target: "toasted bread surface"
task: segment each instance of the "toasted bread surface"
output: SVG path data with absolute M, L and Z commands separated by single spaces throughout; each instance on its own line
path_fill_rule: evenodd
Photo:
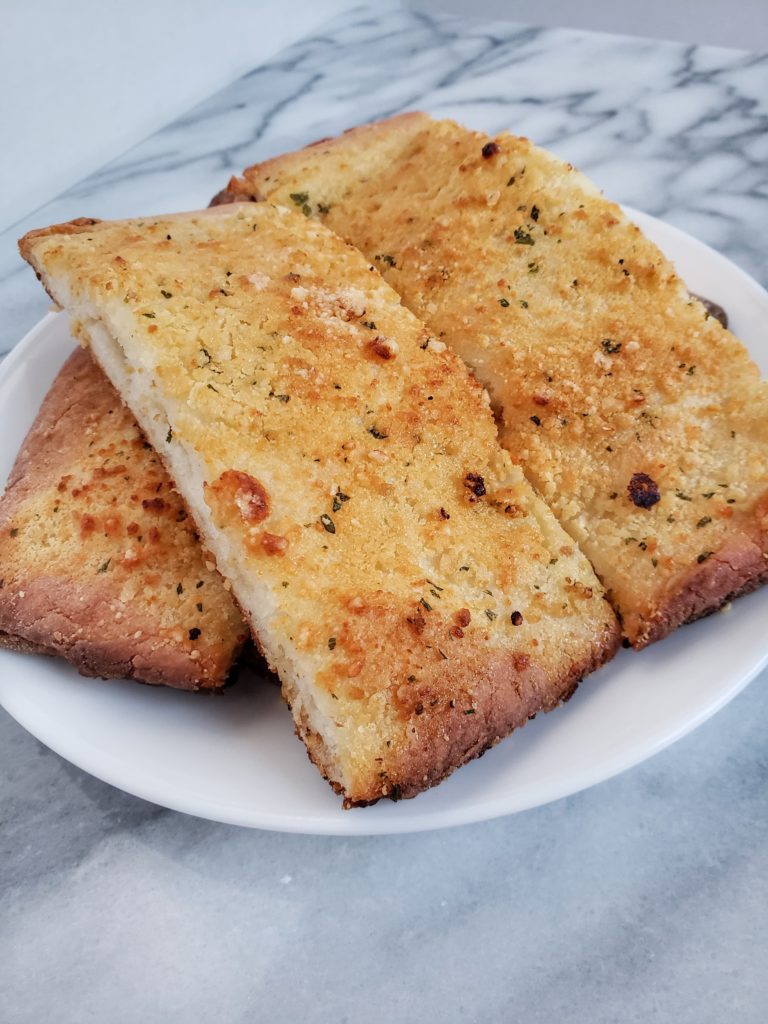
M 35 233 L 22 241 L 22 250 L 57 301 L 64 306 L 171 469 L 203 536 L 251 622 L 257 642 L 279 674 L 298 729 L 313 760 L 350 805 L 414 795 L 572 692 L 579 679 L 615 652 L 618 626 L 592 569 L 499 445 L 487 397 L 453 353 L 401 305 L 399 297 L 355 249 L 309 218 L 265 203 L 179 216 Z
M 768 475 L 768 390 L 742 344 L 689 295 L 673 266 L 616 205 L 606 200 L 583 175 L 525 139 L 503 134 L 493 138 L 415 112 L 363 127 L 249 169 L 216 198 L 220 203 L 245 198 L 284 202 L 325 223 L 360 248 L 436 335 L 450 344 L 488 388 L 501 419 L 501 440 L 593 563 L 623 621 L 626 636 L 639 648 L 764 581 L 768 574 L 766 522 Z
M 219 575 L 208 566 L 196 538 L 194 526 L 163 467 L 112 386 L 85 350 L 78 349 L 69 357 L 52 386 L 18 456 L 0 505 L 0 647 L 61 655 L 87 675 L 126 677 L 186 689 L 221 688 L 248 631 Z

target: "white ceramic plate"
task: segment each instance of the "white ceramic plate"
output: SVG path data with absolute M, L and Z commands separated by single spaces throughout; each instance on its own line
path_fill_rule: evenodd
M 416 831 L 478 821 L 536 806 L 586 788 L 648 758 L 703 722 L 737 694 L 768 663 L 768 593 L 767 589 L 739 600 L 732 610 L 695 623 L 641 654 L 622 650 L 612 663 L 586 680 L 566 707 L 540 718 L 439 786 L 413 800 L 344 812 L 337 798 L 309 762 L 275 686 L 255 678 L 245 678 L 219 698 L 192 695 L 116 681 L 88 680 L 57 660 L 0 651 L 0 702 L 15 719 L 54 751 L 96 777 L 155 803 L 214 820 L 284 831 L 333 834 L 374 834 Z M 725 306 L 735 333 L 745 341 L 764 373 L 768 370 L 765 325 L 768 321 L 768 295 L 734 265 L 691 237 L 650 217 L 628 212 L 674 261 L 691 289 Z M 19 344 L 0 369 L 0 480 L 4 480 L 21 442 L 55 374 L 73 345 L 64 315 L 49 315 Z

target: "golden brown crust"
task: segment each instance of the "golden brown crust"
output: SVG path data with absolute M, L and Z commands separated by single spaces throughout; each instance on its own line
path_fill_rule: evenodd
M 374 759 L 381 770 L 361 776 L 353 788 L 334 785 L 334 758 L 306 715 L 298 712 L 296 727 L 312 761 L 336 790 L 345 794 L 345 807 L 367 806 L 385 797 L 394 800 L 411 798 L 442 781 L 462 765 L 479 756 L 541 712 L 548 712 L 570 698 L 583 678 L 613 657 L 619 645 L 620 632 L 609 614 L 603 629 L 596 629 L 591 649 L 571 648 L 559 659 L 555 673 L 549 660 L 539 657 L 539 648 L 521 640 L 519 651 L 488 648 L 488 635 L 482 623 L 466 628 L 460 638 L 453 639 L 447 619 L 432 611 L 404 650 L 386 648 L 389 682 L 386 688 L 386 703 L 395 713 L 395 724 L 384 734 L 385 740 Z M 385 624 L 399 617 L 393 610 L 371 604 L 343 626 L 342 639 L 349 650 L 372 649 L 376 658 L 383 638 L 392 634 Z M 333 689 L 343 701 L 343 689 L 349 686 L 342 669 L 336 673 Z M 354 677 L 361 691 L 358 699 L 365 701 L 365 678 Z M 289 705 L 293 704 L 293 693 L 283 690 Z M 399 611 L 405 626 L 407 611 Z
M 40 239 L 48 236 L 77 233 L 84 231 L 101 222 L 96 218 L 80 217 L 67 222 L 63 222 L 38 229 L 34 229 L 27 233 L 19 242 L 20 253 L 27 261 L 33 244 Z
M 246 169 L 241 177 L 232 176 L 226 187 L 214 196 L 208 207 L 245 202 L 267 201 L 284 182 L 283 176 L 294 177 L 298 164 L 306 154 L 308 162 L 301 170 L 313 170 L 313 161 L 322 160 L 329 154 L 353 152 L 357 158 L 366 151 L 371 153 L 371 164 L 375 168 L 390 150 L 396 158 L 402 157 L 402 147 L 414 134 L 429 126 L 431 119 L 428 114 L 418 111 L 410 111 L 376 122 L 372 122 L 347 129 L 339 137 L 324 137 L 308 144 L 298 151 L 281 154 Z M 343 166 L 342 173 L 349 169 Z
M 630 625 L 638 649 L 662 639 L 679 626 L 715 612 L 726 603 L 761 586 L 768 581 L 768 554 L 765 548 L 765 538 L 756 538 L 740 533 L 728 539 L 725 545 L 687 573 L 683 579 L 675 582 L 670 599 L 651 617 Z
M 259 197 L 298 205 L 362 249 L 401 295 L 404 302 L 460 354 L 490 391 L 501 420 L 501 440 L 593 563 L 623 619 L 626 635 L 638 648 L 764 580 L 763 554 L 768 548 L 765 522 L 753 512 L 768 478 L 768 389 L 742 345 L 694 300 L 659 250 L 579 173 L 524 139 L 502 134 L 495 139 L 417 114 L 380 123 L 250 168 L 228 185 L 229 198 Z M 742 535 L 751 539 L 735 580 L 717 565 L 713 552 L 732 553 Z
M 57 652 L 51 648 L 42 644 L 35 643 L 15 634 L 0 631 L 0 647 L 20 653 L 39 654 L 51 656 L 57 656 Z
M 460 613 L 432 606 L 428 612 L 417 602 L 410 606 L 393 600 L 392 595 L 374 594 L 359 604 L 340 622 L 334 640 L 334 661 L 317 679 L 338 702 L 340 720 L 364 732 L 368 721 L 377 718 L 376 737 L 365 746 L 364 762 L 378 764 L 378 770 L 354 773 L 344 788 L 345 806 L 364 806 L 383 798 L 409 798 L 432 786 L 524 724 L 539 711 L 549 711 L 572 695 L 580 679 L 614 656 L 620 642 L 620 630 L 601 597 L 585 598 L 603 620 L 595 625 L 589 644 L 563 630 L 559 638 L 557 622 L 537 623 L 531 630 L 524 621 L 512 629 L 519 634 L 519 643 L 497 647 L 486 616 L 477 616 L 459 630 L 454 627 Z M 283 691 L 289 704 L 298 707 L 297 733 L 305 742 L 311 759 L 333 785 L 334 757 L 287 685 Z M 383 679 L 381 665 L 388 665 Z
M 421 730 L 417 738 L 402 754 L 398 771 L 392 772 L 386 796 L 391 799 L 411 798 L 425 789 L 436 785 L 464 764 L 476 758 L 541 712 L 548 712 L 572 696 L 581 680 L 613 656 L 618 645 L 619 634 L 616 630 L 608 640 L 612 647 L 599 646 L 581 663 L 565 666 L 557 679 L 550 678 L 533 663 L 522 671 L 516 667 L 514 656 L 500 654 L 475 664 L 480 682 L 475 686 L 471 715 L 459 707 L 447 709 L 443 715 L 428 719 L 426 728 Z M 346 806 L 374 803 L 381 796 L 374 788 L 360 800 L 347 799 Z
M 441 720 L 435 720 L 420 741 L 403 759 L 396 791 L 390 790 L 388 797 L 410 798 L 426 788 L 437 784 L 462 765 L 476 758 L 541 712 L 548 712 L 571 698 L 581 680 L 614 655 L 620 637 L 616 631 L 612 639 L 613 649 L 606 655 L 605 648 L 596 649 L 591 656 L 580 663 L 569 666 L 557 680 L 548 679 L 534 664 L 522 672 L 516 668 L 513 657 L 498 656 L 488 661 L 482 672 L 482 683 L 475 691 L 474 714 L 470 716 L 456 708 Z
M 204 535 L 252 624 L 256 641 L 280 673 L 297 726 L 314 759 L 351 804 L 413 794 L 434 783 L 537 711 L 555 705 L 583 672 L 614 654 L 618 626 L 589 565 L 499 446 L 487 396 L 457 358 L 412 316 L 359 253 L 320 226 L 283 208 L 264 203 L 221 212 L 204 221 L 196 213 L 180 219 L 98 225 L 83 236 L 45 237 L 29 255 L 75 320 L 169 462 Z
M 83 675 L 130 678 L 188 689 L 222 687 L 247 632 L 220 580 L 207 568 L 182 505 L 165 473 L 117 395 L 84 349 L 71 354 L 50 390 L 14 464 L 0 507 L 0 626 L 2 646 L 56 654 L 72 662 Z M 198 628 L 202 635 L 191 641 L 189 631 Z
M 45 282 L 35 267 L 34 256 L 34 249 L 45 238 L 85 234 L 98 225 L 106 223 L 97 218 L 79 217 L 69 221 L 31 230 L 18 240 L 18 247 L 21 257 L 32 266 L 45 288 Z M 113 225 L 140 227 L 143 222 L 132 219 L 109 221 Z M 181 213 L 169 213 L 162 216 L 163 221 L 183 220 L 189 214 Z M 195 217 L 214 216 L 227 211 L 218 211 L 212 208 L 195 212 Z M 241 197 L 232 199 L 228 204 L 246 203 L 251 200 Z
M 114 616 L 105 613 L 110 597 L 108 589 L 83 588 L 55 579 L 42 578 L 25 584 L 24 597 L 2 604 L 2 626 L 23 630 L 23 634 L 0 632 L 0 646 L 20 652 L 45 654 L 59 657 L 71 663 L 81 675 L 89 677 L 134 679 L 142 682 L 189 690 L 220 689 L 226 683 L 234 658 L 228 664 L 214 665 L 215 673 L 190 657 L 190 652 L 172 638 L 157 637 L 157 624 L 150 615 L 141 616 L 135 607 L 131 609 L 131 619 L 115 622 Z M 64 609 L 70 602 L 73 613 L 69 614 Z M 125 628 L 135 630 L 131 635 L 126 635 Z

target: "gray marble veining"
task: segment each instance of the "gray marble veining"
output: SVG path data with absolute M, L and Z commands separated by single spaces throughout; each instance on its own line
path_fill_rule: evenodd
M 0 789 L 3 894 L 0 922 L 0 1018 L 6 1024 L 108 1022 L 112 1024 L 185 1024 L 279 1022 L 387 1024 L 435 1019 L 448 1024 L 534 1024 L 764 1024 L 768 998 L 766 913 L 768 829 L 765 731 L 768 692 L 755 684 L 700 730 L 642 766 L 589 791 L 525 814 L 444 832 L 377 838 L 305 837 L 244 830 L 179 816 L 120 793 L 63 762 L 6 718 L 0 717 L 4 783 Z
M 709 47 L 695 47 L 561 29 L 542 29 L 499 23 L 489 25 L 401 10 L 380 14 L 362 6 L 247 75 L 0 235 L 0 353 L 9 350 L 45 311 L 47 301 L 15 251 L 15 239 L 26 229 L 83 215 L 106 217 L 156 213 L 204 206 L 229 177 L 248 164 L 359 123 L 417 107 L 490 131 L 508 128 L 546 146 L 589 173 L 609 196 L 661 217 L 689 231 L 739 263 L 761 282 L 768 282 L 768 261 L 762 237 L 754 228 L 765 221 L 768 195 L 768 57 Z
M 184 817 L 120 793 L 63 762 L 0 712 L 0 1020 L 5 1024 L 107 1022 L 114 1024 L 227 1021 L 384 1022 L 430 1019 L 453 1022 L 761 1024 L 768 1018 L 768 761 L 765 744 L 768 697 L 764 676 L 714 719 L 660 756 L 598 787 L 527 814 L 441 833 L 380 838 L 337 839 L 250 832 Z M 14 239 L 26 228 L 85 214 L 107 217 L 199 207 L 245 164 L 368 119 L 416 106 L 490 130 L 511 126 L 583 167 L 613 197 L 662 216 L 708 241 L 767 284 L 768 59 L 736 52 L 512 25 L 486 25 L 359 7 L 355 13 L 285 51 L 0 236 L 0 351 L 8 350 L 41 315 L 47 304 L 32 274 L 15 256 Z

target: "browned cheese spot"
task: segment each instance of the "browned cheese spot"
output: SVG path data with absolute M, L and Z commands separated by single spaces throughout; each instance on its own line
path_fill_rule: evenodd
M 396 353 L 390 346 L 384 338 L 378 337 L 367 343 L 367 347 L 373 354 L 386 361 L 392 360 L 396 357 Z
M 231 469 L 221 474 L 215 482 L 207 487 L 219 500 L 224 500 L 236 506 L 242 519 L 248 523 L 258 523 L 263 521 L 270 515 L 270 507 L 269 496 L 263 485 L 249 474 Z
M 261 535 L 261 545 L 264 551 L 269 555 L 284 555 L 288 547 L 288 541 L 285 537 L 266 532 Z
M 457 611 L 454 616 L 454 620 L 459 627 L 465 627 L 469 625 L 471 621 L 471 614 L 469 610 L 465 608 L 462 608 Z

